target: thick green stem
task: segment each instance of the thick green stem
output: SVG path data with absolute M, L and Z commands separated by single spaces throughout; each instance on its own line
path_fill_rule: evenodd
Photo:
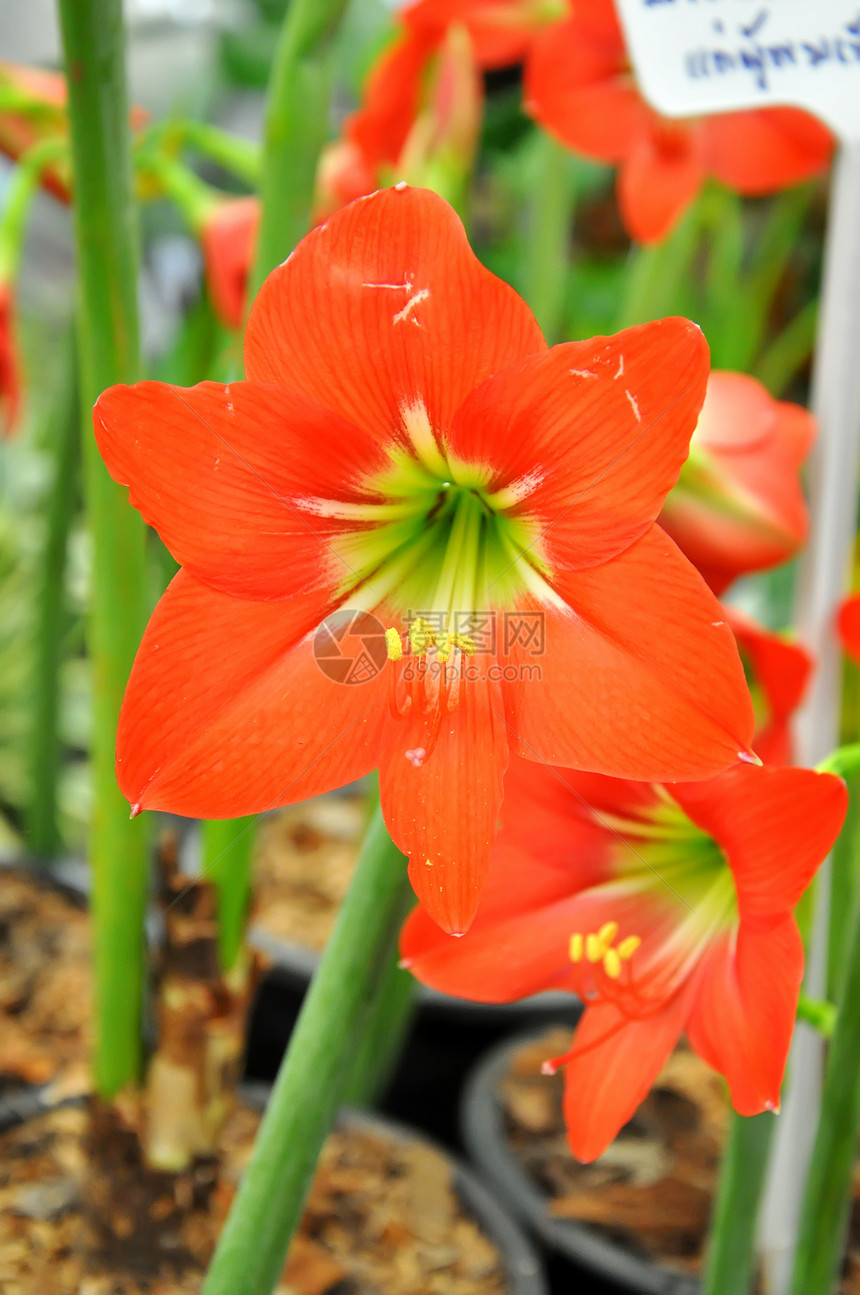
M 664 241 L 656 245 L 639 247 L 631 252 L 626 292 L 620 308 L 617 327 L 621 329 L 679 312 L 679 297 L 687 285 L 692 261 L 698 247 L 700 224 L 698 207 L 695 203 L 684 215 Z
M 68 78 L 70 123 L 75 193 L 75 226 L 79 280 L 79 346 L 84 435 L 85 490 L 92 542 L 92 587 L 89 645 L 93 671 L 94 713 L 92 756 L 95 807 L 90 842 L 93 883 L 97 1039 L 94 1071 L 98 1090 L 107 1097 L 138 1077 L 141 1058 L 140 1024 L 143 989 L 143 941 L 147 864 L 145 821 L 132 821 L 114 778 L 114 746 L 120 703 L 145 620 L 145 528 L 140 516 L 129 507 L 125 490 L 111 480 L 100 458 L 93 435 L 91 408 L 100 391 L 114 383 L 139 377 L 137 298 L 137 242 L 133 202 L 121 0 L 58 0 Z
M 411 899 L 405 861 L 390 841 L 379 810 L 371 823 L 352 884 L 303 1007 L 263 1119 L 250 1163 L 244 1175 L 203 1288 L 203 1295 L 266 1295 L 275 1288 L 315 1170 L 319 1154 L 343 1098 L 356 1049 L 371 1026 L 375 1000 L 395 956 L 398 931 Z
M 29 800 L 26 812 L 26 829 L 29 846 L 36 858 L 49 859 L 58 855 L 62 842 L 58 819 L 57 789 L 61 755 L 59 728 L 60 673 L 63 657 L 63 642 L 68 626 L 65 583 L 69 534 L 78 506 L 80 443 L 80 415 L 76 382 L 74 334 L 70 329 L 59 392 L 44 421 L 53 473 L 44 512 L 45 530 L 39 565 L 33 656 L 34 663 L 31 723 L 29 737 Z
M 746 1295 L 753 1287 L 756 1260 L 755 1245 L 757 1221 L 776 1116 L 767 1112 L 750 1118 L 733 1115 L 730 1136 L 725 1153 L 711 1227 L 701 1295 Z
M 523 272 L 524 294 L 550 345 L 561 340 L 564 318 L 565 299 L 571 256 L 572 228 L 576 191 L 575 163 L 569 152 L 548 135 L 540 131 L 535 141 L 535 171 L 526 216 L 528 223 Z
M 287 10 L 274 59 L 266 111 L 261 197 L 262 215 L 250 293 L 253 298 L 267 274 L 286 257 L 309 228 L 318 156 L 327 137 L 331 89 L 331 61 L 333 40 L 347 5 L 347 0 L 292 0 Z
M 806 1184 L 791 1292 L 795 1295 L 809 1295 L 834 1290 L 842 1264 L 853 1193 L 854 1173 L 860 1116 L 860 955 L 860 916 L 855 916 L 850 950 L 829 1051 L 816 1135 Z
M 412 1021 L 415 1004 L 416 983 L 411 973 L 399 967 L 396 960 L 392 959 L 385 978 L 379 988 L 370 1025 L 360 1042 L 351 1066 L 347 1084 L 342 1097 L 343 1104 L 353 1106 L 373 1105 L 383 1096 L 399 1058 Z
M 252 881 L 252 862 L 257 816 L 237 819 L 205 821 L 201 825 L 201 878 L 210 882 L 215 886 L 218 902 L 219 951 L 222 969 L 227 973 L 232 969 L 243 947 L 246 924 L 250 905 Z

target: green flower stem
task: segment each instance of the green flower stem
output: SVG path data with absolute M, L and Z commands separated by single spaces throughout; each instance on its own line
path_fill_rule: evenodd
M 114 746 L 120 704 L 145 619 L 145 527 L 139 515 L 129 507 L 126 491 L 111 480 L 99 455 L 92 430 L 92 406 L 99 393 L 112 383 L 134 381 L 139 375 L 137 299 L 137 241 L 133 202 L 121 0 L 58 0 L 69 87 L 69 111 L 75 191 L 75 227 L 79 280 L 79 330 L 81 393 L 84 427 L 84 479 L 93 553 L 89 647 L 93 670 L 94 714 L 92 757 L 95 807 L 90 840 L 95 952 L 96 1010 L 95 1080 L 99 1092 L 107 1098 L 138 1077 L 141 1060 L 141 1014 L 143 991 L 143 936 L 147 881 L 147 833 L 145 820 L 132 821 L 114 776 Z
M 344 1096 L 355 1052 L 372 1025 L 376 998 L 394 958 L 399 927 L 412 899 L 404 858 L 392 844 L 378 809 L 366 836 L 356 872 L 328 945 L 307 995 L 259 1131 L 252 1158 L 246 1170 L 203 1287 L 203 1295 L 268 1295 L 276 1286 L 292 1234 L 298 1224 L 322 1146 Z
M 136 154 L 136 163 L 139 170 L 148 179 L 155 182 L 165 195 L 172 201 L 191 230 L 199 235 L 209 217 L 224 199 L 218 191 L 201 179 L 182 161 L 169 153 L 155 149 L 141 150 Z
M 782 396 L 795 376 L 807 362 L 813 350 L 818 326 L 819 302 L 815 299 L 807 302 L 762 351 L 752 371 L 754 376 L 776 397 Z
M 535 173 L 526 214 L 528 224 L 523 273 L 524 294 L 550 345 L 561 340 L 564 321 L 565 299 L 571 256 L 572 228 L 576 194 L 575 163 L 568 151 L 546 133 L 540 131 L 535 140 Z
M 726 1148 L 711 1225 L 701 1295 L 746 1295 L 753 1287 L 756 1258 L 755 1245 L 757 1221 L 776 1118 L 771 1112 L 748 1118 L 733 1114 L 729 1140 Z
M 257 143 L 239 137 L 206 122 L 189 119 L 174 119 L 151 126 L 140 135 L 140 147 L 142 152 L 149 150 L 153 145 L 173 153 L 186 146 L 203 155 L 253 188 L 259 184 L 261 169 L 261 148 Z
M 860 913 L 854 919 L 851 943 L 828 1056 L 820 1111 L 810 1166 L 806 1182 L 791 1291 L 792 1295 L 834 1291 L 842 1264 L 852 1199 L 860 1113 L 860 949 Z
M 860 743 L 854 743 L 838 748 L 818 763 L 816 767 L 818 772 L 828 772 L 844 778 L 860 773 Z
M 286 257 L 309 228 L 317 161 L 327 136 L 331 90 L 331 66 L 333 41 L 347 6 L 347 0 L 293 0 L 287 10 L 275 54 L 266 109 L 262 182 L 261 187 L 262 215 L 250 292 L 251 300 L 269 272 Z
M 250 906 L 252 881 L 252 858 L 256 833 L 254 827 L 258 816 L 246 818 L 204 821 L 201 825 L 202 854 L 201 861 L 201 876 L 214 884 L 218 900 L 219 950 L 222 968 L 226 973 L 232 970 L 243 947 L 246 924 Z
M 384 1093 L 401 1053 L 414 1014 L 416 983 L 413 976 L 392 958 L 385 976 L 378 989 L 371 1021 L 360 1042 L 350 1068 L 347 1084 L 342 1097 L 342 1104 L 352 1106 L 374 1105 Z
M 69 144 L 63 139 L 54 137 L 40 142 L 23 155 L 13 172 L 5 193 L 0 221 L 0 282 L 9 282 L 14 277 L 22 254 L 30 205 L 38 189 L 43 172 L 67 153 Z
M 700 225 L 699 203 L 695 203 L 681 218 L 675 227 L 663 241 L 654 245 L 638 247 L 631 251 L 627 284 L 616 327 L 621 329 L 679 312 L 678 300 L 689 279 L 691 265 L 699 243 Z
M 58 819 L 57 791 L 61 754 L 59 731 L 59 679 L 63 656 L 63 644 L 69 623 L 65 595 L 68 537 L 77 509 L 80 450 L 80 414 L 75 372 L 74 332 L 70 328 L 59 391 L 44 420 L 44 430 L 52 462 L 53 473 L 44 511 L 45 533 L 39 559 L 33 661 L 32 715 L 29 736 L 29 797 L 25 816 L 27 841 L 35 857 L 48 860 L 59 853 L 62 842 Z

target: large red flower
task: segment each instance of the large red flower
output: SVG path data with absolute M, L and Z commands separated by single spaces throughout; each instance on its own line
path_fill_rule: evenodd
M 795 768 L 740 765 L 705 782 L 660 787 L 556 770 L 514 760 L 507 776 L 503 821 L 476 919 L 466 936 L 456 941 L 443 934 L 419 907 L 408 919 L 400 942 L 405 963 L 420 980 L 442 991 L 487 1002 L 505 1002 L 551 988 L 577 993 L 586 1006 L 570 1052 L 549 1065 L 566 1067 L 565 1111 L 571 1149 L 584 1162 L 598 1157 L 645 1096 L 683 1031 L 703 1059 L 726 1076 L 735 1109 L 746 1116 L 777 1107 L 802 976 L 804 952 L 792 910 L 841 829 L 847 805 L 845 785 L 836 776 Z
M 665 119 L 648 106 L 637 89 L 612 0 L 589 0 L 572 6 L 570 18 L 539 34 L 531 45 L 525 72 L 526 107 L 536 121 L 570 148 L 619 166 L 618 187 L 621 213 L 630 235 L 643 244 L 660 240 L 671 230 L 710 175 L 745 196 L 771 193 L 823 172 L 834 148 L 831 133 L 813 117 L 795 108 L 769 108 L 719 114 L 692 120 Z
M 774 400 L 757 380 L 739 373 L 713 372 L 710 378 L 706 398 L 679 481 L 668 497 L 659 521 L 719 595 L 736 577 L 776 565 L 795 555 L 807 538 L 809 522 L 799 472 L 815 436 L 815 420 L 807 410 L 796 404 Z
M 408 854 L 415 891 L 446 929 L 464 930 L 472 919 L 497 822 L 509 749 L 554 763 L 661 780 L 705 776 L 736 761 L 750 739 L 754 719 L 734 641 L 717 601 L 654 521 L 684 459 L 707 384 L 707 347 L 696 325 L 678 318 L 549 349 L 523 300 L 476 261 L 455 212 L 431 192 L 398 186 L 345 207 L 315 231 L 270 275 L 253 304 L 245 340 L 246 382 L 181 389 L 157 383 L 111 388 L 96 404 L 95 432 L 108 467 L 183 566 L 152 617 L 130 680 L 118 735 L 118 780 L 133 805 L 207 818 L 248 814 L 313 795 L 379 767 L 383 811 L 396 843 Z M 366 648 L 348 685 L 329 663 L 348 629 Z M 373 664 L 375 624 L 386 633 L 378 673 Z M 331 633 L 313 634 L 339 608 Z M 372 613 L 357 625 L 343 609 Z

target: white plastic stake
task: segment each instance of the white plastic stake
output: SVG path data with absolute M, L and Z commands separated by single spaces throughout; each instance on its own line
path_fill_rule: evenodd
M 857 0 L 657 0 L 616 0 L 641 88 L 654 107 L 667 116 L 691 117 L 715 112 L 790 104 L 810 110 L 827 122 L 843 141 L 833 178 L 811 404 L 819 420 L 819 437 L 811 460 L 811 539 L 801 567 L 797 611 L 798 633 L 818 662 L 810 692 L 796 724 L 798 761 L 812 766 L 838 745 L 842 672 L 833 618 L 847 587 L 855 540 L 860 469 L 860 142 L 860 7 Z M 806 1026 L 799 1026 L 792 1051 L 787 1088 L 762 1210 L 761 1244 L 767 1295 L 788 1295 L 801 1205 L 820 1101 L 823 1055 L 822 1040 Z M 831 869 L 826 864 L 819 875 L 806 984 L 808 994 L 821 997 L 826 991 Z

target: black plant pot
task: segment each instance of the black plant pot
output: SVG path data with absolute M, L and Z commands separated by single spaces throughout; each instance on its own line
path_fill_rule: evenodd
M 509 1295 L 548 1295 L 540 1255 L 526 1233 L 504 1206 L 471 1169 L 438 1147 L 433 1147 L 451 1164 L 453 1186 L 460 1203 L 500 1254 L 505 1270 Z M 423 1134 L 393 1121 L 363 1111 L 350 1109 L 342 1111 L 338 1119 L 339 1126 L 373 1131 L 395 1142 L 429 1142 Z M 12 1099 L 0 1097 L 0 1133 L 37 1118 L 51 1108 L 40 1089 L 34 1088 Z M 241 1094 L 244 1101 L 253 1108 L 264 1109 L 270 1090 L 266 1085 L 250 1084 L 243 1087 Z M 84 1099 L 77 1098 L 58 1105 L 77 1103 Z
M 484 1180 L 490 1182 L 510 1211 L 542 1240 L 555 1259 L 550 1268 L 559 1271 L 558 1289 L 582 1289 L 583 1272 L 592 1274 L 599 1284 L 587 1289 L 606 1293 L 634 1292 L 638 1295 L 699 1295 L 700 1283 L 694 1278 L 663 1268 L 582 1224 L 552 1216 L 547 1207 L 547 1199 L 527 1173 L 510 1148 L 505 1131 L 503 1110 L 497 1092 L 515 1054 L 524 1044 L 535 1041 L 536 1034 L 515 1036 L 490 1050 L 475 1067 L 465 1084 L 461 1109 L 461 1132 L 466 1150 Z

